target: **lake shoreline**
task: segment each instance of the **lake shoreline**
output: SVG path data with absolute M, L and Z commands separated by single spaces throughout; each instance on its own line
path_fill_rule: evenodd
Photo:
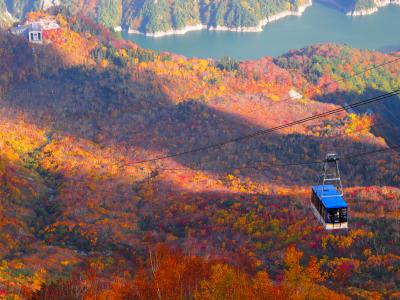
M 294 49 L 299 49 L 312 45 L 329 42 L 348 45 L 354 48 L 377 50 L 389 48 L 393 51 L 398 49 L 400 42 L 398 31 L 400 27 L 400 6 L 396 5 L 388 6 L 381 9 L 373 17 L 357 18 L 348 17 L 342 10 L 335 9 L 318 1 L 313 1 L 313 4 L 302 17 L 296 17 L 288 18 L 278 22 L 270 23 L 262 32 L 253 34 L 225 32 L 221 31 L 217 33 L 212 31 L 204 30 L 191 32 L 185 35 L 174 35 L 163 38 L 155 38 L 138 35 L 129 34 L 125 31 L 121 34 L 124 39 L 132 41 L 141 47 L 157 51 L 174 53 L 188 57 L 221 59 L 226 56 L 239 60 L 252 60 L 267 56 L 277 57 Z
M 129 28 L 125 33 L 139 35 L 156 38 L 174 35 L 183 35 L 190 32 L 203 30 L 214 31 L 222 31 L 248 33 L 262 32 L 265 26 L 273 22 L 280 20 L 289 16 L 302 16 L 306 9 L 313 5 L 313 1 L 309 0 L 309 2 L 298 7 L 297 11 L 284 11 L 261 20 L 257 26 L 241 27 L 215 26 L 210 26 L 202 24 L 189 25 L 180 29 L 172 29 L 165 31 L 161 31 L 152 33 L 148 33 Z M 374 14 L 378 12 L 380 8 L 382 8 L 392 4 L 395 5 L 400 5 L 400 0 L 377 0 L 374 7 L 369 9 L 348 11 L 345 15 L 354 17 L 361 16 L 365 16 Z M 122 26 L 118 26 L 113 29 L 117 32 L 123 32 Z
M 380 10 L 379 9 L 392 4 L 395 5 L 400 5 L 400 0 L 383 0 L 375 2 L 376 6 L 372 8 L 368 9 L 359 10 L 355 10 L 347 12 L 346 15 L 355 17 L 358 16 L 364 16 L 371 15 L 378 12 Z
M 312 0 L 309 0 L 306 4 L 299 6 L 296 11 L 284 11 L 261 20 L 257 26 L 247 27 L 238 27 L 216 26 L 209 26 L 202 24 L 198 24 L 185 27 L 181 29 L 172 29 L 167 31 L 163 31 L 152 33 L 146 33 L 136 30 L 128 29 L 127 34 L 136 34 L 155 38 L 173 35 L 182 35 L 194 31 L 206 30 L 213 31 L 219 31 L 242 32 L 262 32 L 267 24 L 274 22 L 289 16 L 300 16 L 304 13 L 306 9 L 312 6 Z M 122 28 L 119 26 L 113 29 L 118 32 L 122 31 Z

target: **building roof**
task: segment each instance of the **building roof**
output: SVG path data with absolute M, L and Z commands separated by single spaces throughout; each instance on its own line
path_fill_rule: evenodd
M 29 31 L 41 31 L 42 29 L 42 24 L 38 22 L 33 22 L 35 23 L 30 23 L 29 26 Z
M 27 29 L 28 31 L 29 27 L 28 25 L 19 25 L 16 27 L 11 28 L 11 33 L 16 34 L 23 34 Z
M 321 185 L 317 186 L 313 186 L 313 190 L 316 195 L 320 198 L 323 204 L 327 209 L 336 208 L 347 208 L 348 206 L 346 202 L 344 200 L 342 196 L 340 196 L 336 188 L 332 185 Z
M 48 30 L 52 30 L 59 29 L 60 27 L 56 20 L 50 19 L 39 19 L 39 20 L 32 22 L 26 22 L 22 25 L 18 25 L 18 26 L 11 29 L 12 34 L 21 34 L 25 32 L 26 31 L 35 31 Z
M 41 20 L 40 22 L 43 30 L 49 30 L 60 29 L 60 27 L 58 23 L 54 20 Z

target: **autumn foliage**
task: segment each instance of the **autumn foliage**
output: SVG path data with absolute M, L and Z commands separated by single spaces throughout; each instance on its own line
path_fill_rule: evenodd
M 398 120 L 393 114 L 399 98 L 393 98 L 391 110 L 377 104 L 370 110 L 348 111 L 243 141 L 180 156 L 138 164 L 142 160 L 185 151 L 288 123 L 336 108 L 341 104 L 358 100 L 386 91 L 399 83 L 399 62 L 348 81 L 335 81 L 371 66 L 392 60 L 398 56 L 334 45 L 320 45 L 291 52 L 281 57 L 244 62 L 203 60 L 145 50 L 119 38 L 87 17 L 57 15 L 62 30 L 45 45 L 31 45 L 24 39 L 0 33 L 0 287 L 0 297 L 43 299 L 205 299 L 343 299 L 347 297 L 370 299 L 398 297 L 400 256 L 399 247 L 399 154 L 394 151 L 383 151 L 390 141 L 395 140 Z M 342 174 L 345 179 L 345 197 L 350 206 L 350 230 L 341 232 L 325 232 L 308 209 L 310 187 L 320 172 L 320 164 L 311 164 L 333 149 L 348 158 L 341 161 Z M 306 162 L 301 166 L 281 166 L 292 162 Z M 353 155 L 366 152 L 376 153 L 368 156 Z

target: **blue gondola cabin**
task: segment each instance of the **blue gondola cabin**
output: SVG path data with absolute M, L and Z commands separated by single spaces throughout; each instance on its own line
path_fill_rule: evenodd
M 348 229 L 348 205 L 344 200 L 342 196 L 333 185 L 320 185 L 312 187 L 311 205 L 312 209 L 317 218 L 322 224 L 326 230 L 341 229 Z

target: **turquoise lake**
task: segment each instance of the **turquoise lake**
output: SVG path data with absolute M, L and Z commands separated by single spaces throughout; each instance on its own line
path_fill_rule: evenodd
M 297 49 L 309 45 L 318 43 L 331 42 L 347 44 L 353 47 L 384 51 L 400 49 L 400 6 L 390 5 L 381 9 L 375 14 L 359 17 L 347 16 L 342 12 L 315 2 L 312 7 L 308 8 L 301 17 L 291 16 L 265 26 L 263 32 L 255 33 L 220 32 L 204 30 L 186 33 L 185 35 L 175 35 L 158 38 L 146 37 L 141 35 L 122 33 L 123 37 L 132 40 L 143 48 L 149 48 L 155 50 L 172 52 L 184 55 L 188 57 L 211 58 L 219 58 L 227 56 L 242 60 L 259 58 L 265 56 L 278 56 L 292 49 Z

